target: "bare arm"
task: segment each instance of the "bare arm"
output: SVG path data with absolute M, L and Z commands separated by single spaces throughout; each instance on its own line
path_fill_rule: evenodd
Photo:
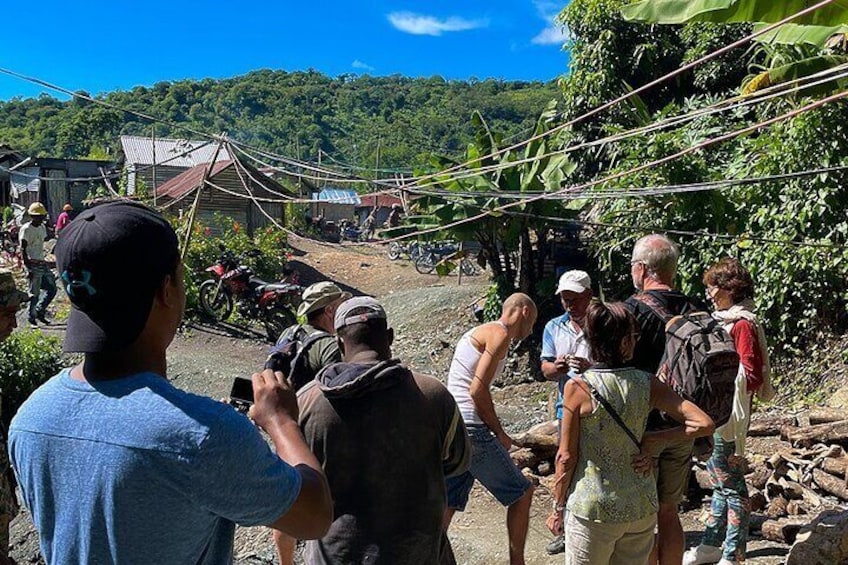
M 21 253 L 22 259 L 24 264 L 28 269 L 32 267 L 32 261 L 29 257 L 27 252 L 28 242 L 26 239 L 21 239 L 20 243 L 21 247 Z
M 253 375 L 254 394 L 256 401 L 250 410 L 250 415 L 258 425 L 268 433 L 271 438 L 278 456 L 297 470 L 301 477 L 301 490 L 296 500 L 286 513 L 267 526 L 299 539 L 318 539 L 328 531 L 333 519 L 333 507 L 328 484 L 319 463 L 307 446 L 297 422 L 298 410 L 296 397 L 281 372 L 266 371 Z
M 580 416 L 584 405 L 590 398 L 579 384 L 572 380 L 567 383 L 564 390 L 563 409 L 563 418 L 561 422 L 561 438 L 555 462 L 554 509 L 548 519 L 548 527 L 554 534 L 558 535 L 562 533 L 562 512 L 566 503 L 579 453 Z
M 504 430 L 496 413 L 490 391 L 490 387 L 495 375 L 496 368 L 501 359 L 505 358 L 509 345 L 509 338 L 506 331 L 491 332 L 483 342 L 485 348 L 478 363 L 470 388 L 470 395 L 474 403 L 477 412 L 481 419 L 498 438 L 504 446 L 508 449 L 511 444 L 511 440 Z

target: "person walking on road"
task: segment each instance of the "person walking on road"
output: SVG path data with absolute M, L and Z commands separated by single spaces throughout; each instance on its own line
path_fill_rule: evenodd
M 29 282 L 30 302 L 28 320 L 31 325 L 36 325 L 38 320 L 46 325 L 50 323 L 47 317 L 47 309 L 57 293 L 56 280 L 52 270 L 53 264 L 45 260 L 45 253 L 44 244 L 47 237 L 46 221 L 48 212 L 42 203 L 36 202 L 28 207 L 28 214 L 32 220 L 22 225 L 19 234 L 22 260 L 26 268 Z

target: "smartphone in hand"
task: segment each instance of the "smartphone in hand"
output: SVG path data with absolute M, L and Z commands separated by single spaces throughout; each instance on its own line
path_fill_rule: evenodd
M 236 377 L 233 382 L 229 402 L 239 412 L 246 414 L 251 406 L 254 402 L 253 387 L 252 380 L 247 378 L 240 377 Z

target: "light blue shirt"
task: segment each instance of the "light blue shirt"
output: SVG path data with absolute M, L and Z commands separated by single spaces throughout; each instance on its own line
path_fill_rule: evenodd
M 575 355 L 583 358 L 590 359 L 588 343 L 583 332 L 575 330 L 570 321 L 569 313 L 564 313 L 563 315 L 552 319 L 546 324 L 543 334 L 542 348 L 540 360 L 554 362 L 558 356 Z M 555 406 L 557 419 L 562 420 L 563 399 L 562 394 L 566 381 L 576 373 L 569 371 L 568 376 L 559 378 L 557 401 Z
M 39 388 L 23 405 L 10 425 L 9 440 L 10 459 L 39 534 L 42 553 L 48 564 L 231 564 L 235 523 L 246 526 L 270 524 L 286 513 L 300 492 L 301 476 L 272 452 L 252 423 L 225 404 L 179 390 L 159 375 L 145 374 L 91 384 L 72 379 L 67 369 Z

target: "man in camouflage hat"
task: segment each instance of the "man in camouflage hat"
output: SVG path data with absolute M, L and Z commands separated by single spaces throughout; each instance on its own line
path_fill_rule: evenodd
M 0 422 L 0 565 L 13 563 L 8 556 L 9 550 L 9 524 L 17 513 L 18 507 L 14 494 L 14 476 L 8 460 L 5 428 Z M 0 270 L 0 343 L 8 338 L 17 325 L 17 313 L 29 299 L 29 295 L 18 290 L 12 272 L 5 270 Z

